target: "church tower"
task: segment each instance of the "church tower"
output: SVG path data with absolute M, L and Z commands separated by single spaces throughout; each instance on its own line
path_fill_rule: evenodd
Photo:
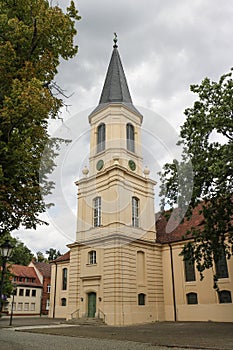
M 155 241 L 156 236 L 154 206 L 154 188 L 155 182 L 149 178 L 149 169 L 143 167 L 141 136 L 141 128 L 143 117 L 133 104 L 118 49 L 116 36 L 113 49 L 103 88 L 98 106 L 93 111 L 89 116 L 90 130 L 90 152 L 89 165 L 83 169 L 83 177 L 75 183 L 78 187 L 78 206 L 76 242 L 70 245 L 69 297 L 67 318 L 78 317 L 98 317 L 103 318 L 107 324 L 119 325 L 148 322 L 163 320 L 163 292 L 161 248 Z

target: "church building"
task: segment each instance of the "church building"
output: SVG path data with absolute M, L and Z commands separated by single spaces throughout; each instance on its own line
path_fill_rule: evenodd
M 77 230 L 75 242 L 68 245 L 69 251 L 52 263 L 50 307 L 49 316 L 70 319 L 89 317 L 103 319 L 107 325 L 124 325 L 169 320 L 194 320 L 233 321 L 233 310 L 231 298 L 233 290 L 233 261 L 227 261 L 225 267 L 229 273 L 222 283 L 222 299 L 212 287 L 210 271 L 201 283 L 197 273 L 187 280 L 185 265 L 179 254 L 184 243 L 178 226 L 175 236 L 164 236 L 164 228 L 160 221 L 158 233 L 156 229 L 154 202 L 154 187 L 156 183 L 150 177 L 149 169 L 143 166 L 141 136 L 143 117 L 133 104 L 118 50 L 117 42 L 115 38 L 113 50 L 99 103 L 89 116 L 90 130 L 90 150 L 89 165 L 83 169 L 83 177 L 76 182 L 78 190 Z

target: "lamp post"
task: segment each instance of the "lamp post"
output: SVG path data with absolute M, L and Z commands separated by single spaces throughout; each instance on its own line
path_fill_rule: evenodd
M 6 240 L 0 247 L 0 252 L 2 260 L 2 272 L 1 276 L 0 293 L 0 314 L 1 316 L 2 306 L 3 288 L 4 284 L 4 278 L 6 267 L 6 263 L 12 252 L 13 246 L 9 241 L 10 240 Z
M 14 305 L 14 297 L 16 294 L 17 288 L 17 284 L 13 284 L 13 294 L 11 306 L 11 312 L 9 325 L 11 326 L 12 324 L 13 315 Z

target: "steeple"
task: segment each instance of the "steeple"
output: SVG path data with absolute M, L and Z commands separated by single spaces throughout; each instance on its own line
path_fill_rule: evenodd
M 108 68 L 103 88 L 99 102 L 99 104 L 91 114 L 91 115 L 95 113 L 103 108 L 108 104 L 119 103 L 124 105 L 141 116 L 140 112 L 134 107 L 129 90 L 126 78 L 118 50 L 117 37 L 116 33 L 114 33 L 115 36 L 113 40 L 114 42 L 112 54 Z

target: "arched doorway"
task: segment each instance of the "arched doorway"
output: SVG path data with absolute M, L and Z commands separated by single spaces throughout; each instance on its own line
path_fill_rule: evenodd
M 88 317 L 93 317 L 91 318 L 95 317 L 96 309 L 96 294 L 95 292 L 91 292 L 89 293 L 88 294 Z

